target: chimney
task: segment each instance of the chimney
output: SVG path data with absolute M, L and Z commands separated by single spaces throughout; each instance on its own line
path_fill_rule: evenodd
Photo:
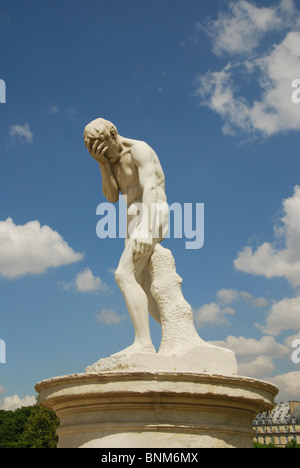
M 300 402 L 298 401 L 290 401 L 289 403 L 290 407 L 290 411 L 291 415 L 292 415 L 294 411 L 300 404 Z

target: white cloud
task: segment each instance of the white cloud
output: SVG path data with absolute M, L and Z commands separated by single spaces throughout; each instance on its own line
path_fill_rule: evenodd
M 275 340 L 272 336 L 265 336 L 258 340 L 250 338 L 240 337 L 228 336 L 225 341 L 212 342 L 217 346 L 225 347 L 233 351 L 237 356 L 242 357 L 248 357 L 259 356 L 263 355 L 267 357 L 276 358 L 281 358 L 290 353 L 290 349 L 286 346 L 278 343 Z
M 31 143 L 33 142 L 33 138 L 34 136 L 30 128 L 28 123 L 26 123 L 22 125 L 14 125 L 10 126 L 10 134 L 12 137 L 16 137 L 22 143 Z
M 231 308 L 227 307 L 222 309 L 217 303 L 213 302 L 212 303 L 204 305 L 198 309 L 194 310 L 194 315 L 196 326 L 199 328 L 212 324 L 217 325 L 228 325 L 228 321 L 225 315 L 232 315 L 236 312 Z
M 115 310 L 111 309 L 104 309 L 99 313 L 95 316 L 97 321 L 101 323 L 103 323 L 107 325 L 115 325 L 120 323 L 121 321 L 126 320 L 126 316 L 117 314 Z
M 239 375 L 243 375 L 248 377 L 259 378 L 265 379 L 273 373 L 276 368 L 271 357 L 265 356 L 257 356 L 254 360 L 246 361 L 240 361 L 238 364 L 238 369 Z
M 257 59 L 249 66 L 254 66 L 253 71 L 257 71 L 259 75 L 259 83 L 262 90 L 262 94 L 261 99 L 254 102 L 252 106 L 248 104 L 248 111 L 250 123 L 253 129 L 257 130 L 268 136 L 284 131 L 300 129 L 300 115 L 298 106 L 292 102 L 292 84 L 295 79 L 299 77 L 300 59 L 299 46 L 300 36 L 300 32 L 290 32 L 280 44 L 274 46 L 272 52 Z
M 267 137 L 281 132 L 300 130 L 300 119 L 299 106 L 291 101 L 293 91 L 292 84 L 294 80 L 298 78 L 300 66 L 300 55 L 299 50 L 300 32 L 290 32 L 281 44 L 274 46 L 272 52 L 254 60 L 236 63 L 230 63 L 220 72 L 209 72 L 205 75 L 197 78 L 198 87 L 195 94 L 201 98 L 200 104 L 206 106 L 221 116 L 224 121 L 223 134 L 234 135 L 239 131 L 250 133 L 260 133 Z M 237 96 L 238 90 L 236 81 L 241 72 L 247 79 L 252 78 L 260 88 L 260 96 L 251 103 L 246 98 L 248 84 L 245 84 L 244 95 Z
M 238 363 L 238 371 L 240 375 L 258 378 L 265 378 L 270 375 L 275 371 L 276 367 L 273 360 L 283 358 L 291 353 L 290 347 L 276 342 L 274 338 L 270 336 L 264 336 L 259 340 L 250 338 L 229 336 L 225 341 L 215 341 L 210 343 L 232 350 L 236 355 Z
M 63 239 L 57 232 L 52 230 L 49 226 L 41 226 L 39 221 L 31 221 L 24 225 L 15 225 L 12 219 L 9 218 L 5 221 L 0 221 L 0 275 L 9 279 L 13 279 L 24 276 L 28 274 L 42 274 L 50 267 L 57 267 L 70 264 L 81 260 L 84 256 L 80 253 L 76 253 Z
M 239 0 L 230 2 L 228 12 L 223 11 L 219 12 L 217 20 L 209 20 L 204 24 L 198 24 L 198 27 L 206 32 L 212 41 L 213 51 L 216 55 L 220 55 L 224 53 L 237 54 L 251 53 L 257 48 L 264 35 L 270 31 L 285 28 L 295 23 L 295 17 L 296 9 L 293 0 L 281 0 L 279 4 L 268 7 L 261 7 L 249 2 L 245 0 Z
M 200 104 L 209 108 L 220 116 L 224 120 L 223 133 L 229 135 L 234 135 L 238 132 L 257 133 L 267 137 L 282 132 L 300 130 L 300 117 L 299 106 L 292 102 L 292 82 L 299 78 L 300 60 L 300 54 L 298 45 L 300 41 L 300 15 L 291 0 L 282 0 L 278 6 L 269 8 L 261 8 L 242 0 L 231 4 L 231 13 L 221 16 L 213 23 L 208 30 L 213 41 L 215 51 L 233 53 L 239 52 L 244 54 L 244 58 L 230 62 L 220 71 L 209 71 L 197 78 L 197 87 L 195 95 L 200 97 Z M 275 27 L 284 28 L 286 35 L 281 42 L 275 44 L 265 52 L 261 50 L 258 56 L 249 57 L 249 53 L 260 44 L 261 34 Z M 247 98 L 249 83 L 253 82 L 259 88 L 256 97 L 251 100 Z M 244 86 L 240 85 L 242 78 Z
M 256 275 L 262 275 L 268 278 L 281 277 L 286 278 L 294 288 L 300 286 L 300 187 L 296 186 L 292 197 L 284 200 L 283 205 L 284 214 L 281 220 L 281 227 L 275 226 L 275 237 L 277 242 L 263 244 L 254 251 L 250 246 L 246 247 L 239 253 L 237 258 L 234 262 L 235 267 L 240 271 Z M 283 246 L 278 245 L 278 241 L 283 242 Z
M 240 300 L 250 303 L 254 308 L 264 307 L 268 305 L 268 299 L 261 297 L 257 297 L 245 291 L 241 291 L 230 289 L 222 289 L 217 292 L 216 296 L 219 302 L 225 305 L 227 305 L 235 301 Z
M 58 114 L 60 112 L 60 108 L 56 105 L 51 105 L 49 108 L 49 113 L 52 114 Z
M 70 115 L 74 115 L 78 114 L 78 111 L 74 108 L 72 107 L 62 108 L 55 104 L 49 105 L 48 112 L 53 115 L 62 114 L 62 113 Z
M 109 290 L 108 286 L 102 281 L 100 277 L 94 276 L 91 270 L 87 267 L 76 276 L 75 280 L 68 283 L 62 282 L 58 282 L 58 286 L 62 287 L 62 289 L 67 290 L 74 290 L 78 292 L 84 293 L 88 293 L 100 291 L 105 292 Z
M 201 328 L 207 325 L 215 324 L 216 325 L 228 325 L 229 323 L 226 316 L 235 314 L 235 310 L 232 308 L 227 306 L 237 301 L 241 301 L 250 303 L 252 307 L 265 307 L 269 302 L 264 298 L 259 298 L 249 293 L 232 289 L 225 289 L 225 288 L 218 291 L 216 295 L 217 302 L 213 302 L 204 305 L 199 308 L 193 310 L 196 327 Z
M 218 300 L 220 300 L 222 303 L 227 305 L 237 299 L 238 299 L 238 295 L 239 295 L 237 290 L 229 289 L 222 289 L 218 291 L 216 295 Z
M 296 340 L 300 340 L 300 331 L 297 332 L 297 333 L 291 336 L 286 338 L 284 341 L 285 345 L 290 349 L 294 349 L 293 346 L 293 342 Z M 300 327 L 299 328 L 300 330 Z
M 300 296 L 292 298 L 286 298 L 272 305 L 271 309 L 267 315 L 266 324 L 263 326 L 258 326 L 263 332 L 274 336 L 278 336 L 282 331 L 287 330 L 293 330 L 300 331 Z
M 223 128 L 223 133 L 229 135 L 234 135 L 237 129 L 251 132 L 252 130 L 251 122 L 249 118 L 249 105 L 244 97 L 235 97 L 235 91 L 236 85 L 234 84 L 233 71 L 236 67 L 234 64 L 230 63 L 220 72 L 214 72 L 208 71 L 205 75 L 197 77 L 197 89 L 195 93 L 196 96 L 200 97 L 200 104 L 209 108 L 221 116 L 225 122 Z
M 14 411 L 22 407 L 33 406 L 36 404 L 36 397 L 34 396 L 25 396 L 22 400 L 19 396 L 15 395 L 13 396 L 4 398 L 3 402 L 4 403 L 0 404 L 0 409 L 3 410 L 10 411 Z
M 79 292 L 88 292 L 101 291 L 105 291 L 108 289 L 107 288 L 106 284 L 102 282 L 101 278 L 99 277 L 94 276 L 92 272 L 89 268 L 86 268 L 86 269 L 79 273 L 76 278 L 75 283 L 76 287 Z
M 273 378 L 269 378 L 268 380 L 279 388 L 280 390 L 279 394 L 276 401 L 289 401 L 294 400 L 299 401 L 299 389 L 300 375 L 300 371 L 296 371 L 288 373 L 280 375 Z
M 253 307 L 261 308 L 262 307 L 266 307 L 268 304 L 268 300 L 265 298 L 261 297 L 257 297 L 257 298 L 250 299 L 254 302 L 252 302 Z

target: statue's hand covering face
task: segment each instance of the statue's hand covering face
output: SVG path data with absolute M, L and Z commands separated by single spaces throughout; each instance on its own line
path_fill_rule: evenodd
M 115 126 L 111 122 L 106 120 L 102 118 L 98 118 L 90 123 L 85 127 L 84 134 L 84 139 L 85 145 L 88 149 L 92 156 L 96 159 L 95 154 L 102 144 L 102 149 L 106 148 L 105 154 L 107 158 L 113 160 L 117 158 L 119 153 L 118 136 L 118 132 Z

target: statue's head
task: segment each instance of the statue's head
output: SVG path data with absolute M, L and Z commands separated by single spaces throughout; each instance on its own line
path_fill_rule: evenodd
M 85 147 L 89 142 L 93 142 L 98 139 L 103 141 L 112 139 L 116 139 L 118 132 L 115 126 L 111 122 L 106 120 L 102 118 L 98 118 L 93 121 L 86 126 L 84 132 L 84 137 Z
M 105 155 L 111 163 L 115 163 L 119 158 L 119 148 L 120 150 L 119 137 L 118 132 L 116 128 L 111 122 L 106 120 L 102 118 L 98 118 L 87 125 L 84 131 L 84 139 L 85 145 L 88 149 L 93 147 L 96 142 L 96 147 L 98 147 L 104 143 L 104 147 L 106 147 L 106 151 Z

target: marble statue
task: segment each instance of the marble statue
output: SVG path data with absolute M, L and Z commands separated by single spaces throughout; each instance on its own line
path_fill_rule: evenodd
M 84 139 L 88 151 L 99 164 L 101 172 L 103 192 L 109 202 L 116 203 L 121 192 L 127 203 L 127 221 L 128 235 L 125 241 L 125 248 L 116 271 L 116 281 L 124 296 L 135 331 L 134 343 L 122 351 L 99 360 L 86 368 L 85 372 L 46 379 L 35 386 L 42 407 L 53 409 L 60 420 L 60 425 L 57 431 L 59 448 L 103 448 L 107 449 L 132 448 L 188 449 L 211 448 L 253 448 L 253 421 L 259 412 L 271 411 L 279 389 L 265 382 L 238 376 L 236 358 L 232 351 L 207 343 L 200 338 L 194 325 L 192 308 L 183 296 L 181 288 L 182 280 L 176 271 L 174 258 L 170 250 L 162 246 L 168 225 L 169 214 L 166 210 L 165 178 L 157 155 L 146 143 L 122 137 L 113 124 L 103 119 L 96 119 L 85 128 Z M 161 326 L 162 333 L 160 346 L 157 353 L 152 343 L 149 326 L 149 313 Z
M 99 164 L 101 172 L 103 193 L 109 202 L 116 203 L 121 192 L 127 202 L 127 225 L 132 227 L 125 241 L 125 247 L 115 274 L 115 279 L 124 297 L 135 330 L 135 339 L 132 345 L 107 359 L 100 360 L 94 366 L 90 366 L 86 371 L 93 371 L 132 366 L 152 366 L 173 367 L 205 372 L 216 372 L 235 374 L 237 370 L 235 356 L 231 351 L 208 344 L 199 337 L 194 325 L 192 309 L 182 295 L 181 286 L 182 280 L 176 272 L 174 259 L 170 251 L 160 245 L 168 230 L 168 219 L 167 200 L 165 190 L 165 176 L 158 157 L 154 150 L 145 142 L 122 137 L 118 132 L 114 124 L 102 118 L 98 118 L 87 125 L 84 131 L 84 139 L 85 145 L 91 155 Z M 152 343 L 149 324 L 149 314 L 162 326 L 162 338 L 160 348 L 157 354 Z M 146 208 L 141 214 L 141 206 Z M 159 362 L 154 356 L 160 356 Z

